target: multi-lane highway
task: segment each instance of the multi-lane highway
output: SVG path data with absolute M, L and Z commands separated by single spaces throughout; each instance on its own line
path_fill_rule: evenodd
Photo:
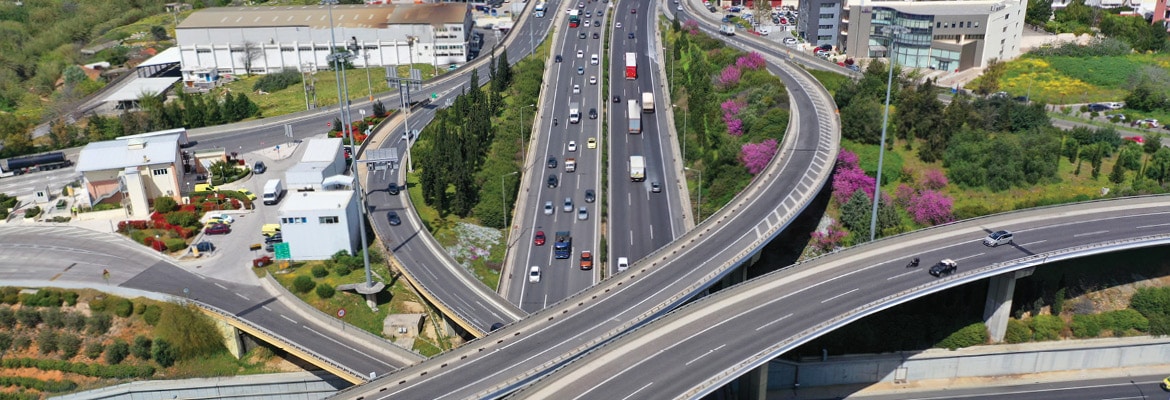
M 745 372 L 809 340 L 862 317 L 928 294 L 1007 272 L 1053 261 L 1130 248 L 1170 244 L 1170 196 L 1156 196 L 1087 203 L 1002 214 L 918 231 L 854 247 L 781 270 L 697 301 L 589 354 L 524 391 L 522 398 L 593 399 L 632 398 L 698 398 Z M 1013 244 L 994 247 L 983 246 L 982 240 L 989 232 L 1004 229 L 1015 232 Z M 957 273 L 939 278 L 927 274 L 931 265 L 943 259 L 953 259 L 959 266 Z M 907 269 L 905 260 L 918 256 L 924 261 L 920 267 Z

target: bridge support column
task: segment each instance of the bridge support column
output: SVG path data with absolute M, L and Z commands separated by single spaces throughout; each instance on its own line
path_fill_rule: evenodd
M 217 318 L 212 318 L 216 326 L 220 332 L 224 340 L 224 344 L 229 353 L 238 359 L 242 358 L 247 351 L 246 347 L 243 340 L 243 334 L 240 330 L 229 324 Z
M 768 362 L 749 372 L 740 378 L 742 384 L 741 388 L 740 399 L 751 400 L 763 400 L 767 399 L 768 385 L 768 374 L 769 367 Z
M 992 342 L 1002 342 L 1004 338 L 1012 304 L 1012 300 L 1016 279 L 1029 275 L 1031 270 L 998 275 L 989 279 L 988 291 L 985 303 L 984 320 Z

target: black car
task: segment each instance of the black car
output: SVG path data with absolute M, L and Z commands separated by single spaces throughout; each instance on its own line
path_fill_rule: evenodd
M 265 243 L 268 244 L 275 243 L 279 243 L 283 242 L 283 241 L 281 233 L 276 233 L 275 235 L 271 236 L 266 236 L 265 239 Z
M 627 36 L 629 40 L 630 39 L 635 39 L 635 34 L 633 32 L 629 32 Z
M 589 203 L 593 203 L 595 200 L 595 194 L 594 190 L 590 189 L 586 189 L 584 197 L 586 202 Z
M 398 215 L 395 211 L 389 211 L 387 215 L 388 217 L 388 221 L 391 226 L 397 226 L 401 224 L 401 220 Z
M 391 182 L 388 186 L 388 193 L 391 195 L 395 195 L 399 194 L 400 191 L 400 187 L 395 182 Z
M 551 188 L 555 188 L 557 187 L 559 183 L 557 178 L 556 175 L 549 175 L 547 181 L 548 187 Z
M 547 163 L 547 167 L 550 168 L 557 168 L 558 163 L 556 157 L 551 155 L 548 159 Z
M 592 119 L 597 119 L 598 115 L 597 111 L 595 108 L 591 108 L 589 112 L 589 118 Z
M 615 103 L 620 103 L 621 99 L 619 98 L 621 97 L 616 95 L 612 97 L 612 102 Z
M 599 39 L 599 34 L 598 32 L 594 32 L 592 35 L 593 39 Z
M 932 276 L 939 277 L 943 275 L 947 275 L 953 273 L 957 270 L 957 263 L 950 259 L 943 259 L 936 264 L 930 268 L 929 272 Z
M 253 171 L 256 174 L 262 174 L 266 171 L 267 167 L 263 161 L 258 161 L 254 164 Z
M 580 31 L 578 35 L 579 39 L 585 39 L 587 38 L 587 34 L 583 31 Z
M 1087 109 L 1091 112 L 1101 112 L 1111 110 L 1111 109 L 1108 105 L 1096 103 L 1092 103 L 1087 106 Z
M 555 62 L 559 63 L 562 62 L 562 56 L 560 55 L 556 55 L 555 58 Z

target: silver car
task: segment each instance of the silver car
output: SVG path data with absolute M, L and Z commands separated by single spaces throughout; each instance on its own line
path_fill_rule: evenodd
M 544 214 L 547 215 L 552 215 L 554 210 L 553 203 L 550 201 L 546 201 L 544 205 Z
M 572 212 L 573 210 L 573 203 L 571 199 L 572 198 L 566 197 L 563 204 L 563 211 L 566 212 Z
M 588 218 L 588 212 L 586 207 L 583 206 L 578 208 L 577 219 L 580 220 L 587 220 Z

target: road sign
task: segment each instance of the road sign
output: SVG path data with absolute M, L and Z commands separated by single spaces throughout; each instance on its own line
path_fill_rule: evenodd
M 437 94 L 436 92 L 432 92 L 431 97 L 433 99 L 437 99 Z
M 342 308 L 337 311 L 337 316 L 340 317 L 344 317 L 346 313 L 346 309 Z
M 287 260 L 291 258 L 290 253 L 289 244 L 286 242 L 282 242 L 274 244 L 274 251 L 276 259 L 281 260 Z

